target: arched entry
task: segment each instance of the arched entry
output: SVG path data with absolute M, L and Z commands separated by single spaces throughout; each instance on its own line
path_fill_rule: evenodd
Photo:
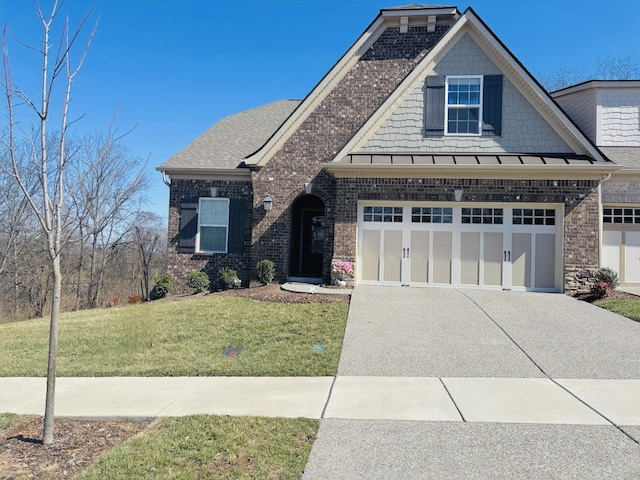
M 292 207 L 291 241 L 289 277 L 319 281 L 323 278 L 323 253 L 325 237 L 325 233 L 323 228 L 325 211 L 324 201 L 314 195 L 304 195 L 296 200 Z

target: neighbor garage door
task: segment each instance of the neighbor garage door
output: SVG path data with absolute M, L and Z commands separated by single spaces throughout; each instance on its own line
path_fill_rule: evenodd
M 494 204 L 478 205 L 452 204 L 363 202 L 359 204 L 358 221 L 358 263 L 357 280 L 362 283 L 401 285 L 423 285 L 553 291 L 561 290 L 561 215 L 561 206 L 513 205 Z
M 603 220 L 602 253 L 601 265 L 612 269 L 618 273 L 621 282 L 625 284 L 640 284 L 640 206 L 618 206 L 606 205 L 603 209 Z

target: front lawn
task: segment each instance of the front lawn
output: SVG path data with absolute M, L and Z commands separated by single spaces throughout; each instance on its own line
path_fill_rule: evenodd
M 640 321 L 640 300 L 636 299 L 614 299 L 610 300 L 603 300 L 595 302 L 596 305 L 600 307 L 629 318 L 636 321 Z
M 198 415 L 160 420 L 141 435 L 135 437 L 99 458 L 85 473 L 78 476 L 77 480 L 137 478 L 161 479 L 174 478 L 186 479 L 223 478 L 299 479 L 302 475 L 319 425 L 318 420 L 250 417 L 222 417 Z
M 62 314 L 60 323 L 58 367 L 57 376 L 331 376 L 336 374 L 346 321 L 348 305 L 344 303 L 292 304 L 262 302 L 239 297 L 209 295 L 181 301 L 160 301 L 108 309 L 87 310 Z M 48 319 L 39 319 L 0 326 L 0 376 L 45 376 L 47 363 Z M 222 352 L 231 347 L 242 348 L 241 356 L 224 357 Z

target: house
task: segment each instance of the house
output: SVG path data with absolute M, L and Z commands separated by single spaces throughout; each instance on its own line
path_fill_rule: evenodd
M 610 153 L 608 139 L 598 148 L 602 122 L 592 129 L 593 106 L 568 108 L 572 96 L 609 87 L 596 83 L 549 95 L 470 7 L 462 13 L 457 8 L 415 5 L 381 10 L 369 27 L 302 101 L 279 101 L 223 119 L 159 168 L 170 181 L 168 266 L 180 286 L 189 271 L 205 270 L 215 283 L 223 265 L 236 269 L 245 287 L 255 281 L 255 263 L 265 258 L 275 262 L 278 280 L 330 282 L 333 262 L 346 261 L 354 265 L 354 283 L 422 286 L 469 287 L 558 292 L 587 288 L 598 265 L 633 256 L 622 241 L 637 242 L 637 235 L 622 213 L 624 229 L 609 230 L 606 217 L 615 225 L 621 204 L 636 203 L 632 218 L 638 218 L 640 198 L 622 193 L 633 171 L 633 159 L 622 168 L 607 157 L 611 154 L 617 161 L 628 153 Z M 601 254 L 600 239 L 607 240 Z M 636 282 L 637 273 L 625 278 Z
M 589 81 L 554 92 L 552 96 L 597 147 L 611 160 L 623 168 L 612 173 L 610 178 L 602 182 L 600 190 L 601 202 L 600 264 L 618 272 L 621 282 L 628 285 L 640 284 L 640 80 L 618 81 Z

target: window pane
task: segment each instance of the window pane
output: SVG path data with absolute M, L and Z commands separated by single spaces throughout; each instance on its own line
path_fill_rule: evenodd
M 226 249 L 226 228 L 222 227 L 201 227 L 200 232 L 200 250 L 205 251 L 224 252 Z
M 228 202 L 224 200 L 206 199 L 202 199 L 200 203 L 200 224 L 208 224 L 227 225 L 228 206 Z

